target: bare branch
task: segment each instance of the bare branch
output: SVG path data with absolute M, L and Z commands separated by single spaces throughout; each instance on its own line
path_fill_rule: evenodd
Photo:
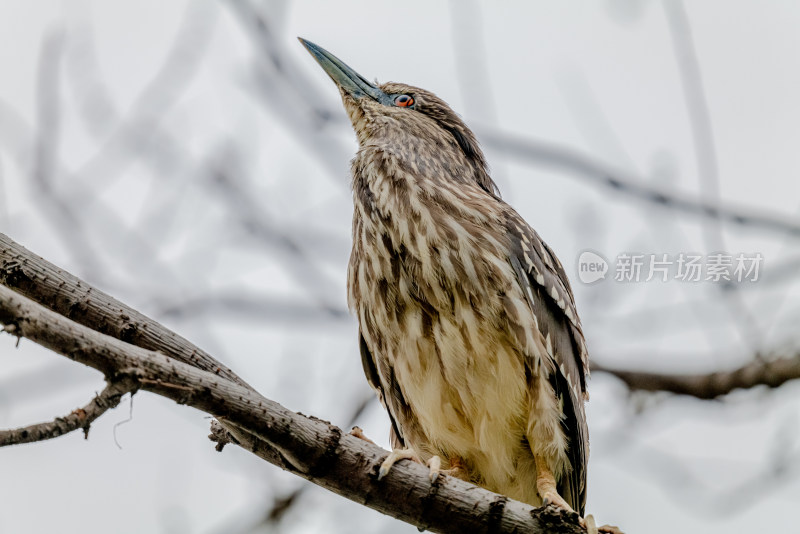
M 35 134 L 33 138 L 33 164 L 31 170 L 31 183 L 36 189 L 37 194 L 46 207 L 41 211 L 53 228 L 69 246 L 68 250 L 85 271 L 102 280 L 104 270 L 99 263 L 99 256 L 90 245 L 90 240 L 86 238 L 86 226 L 72 205 L 65 201 L 57 190 L 59 170 L 59 155 L 62 125 L 62 115 L 60 95 L 60 68 L 64 45 L 64 34 L 60 31 L 52 31 L 43 42 L 39 59 L 36 98 L 37 109 Z
M 628 172 L 600 161 L 578 150 L 517 136 L 504 132 L 484 128 L 478 130 L 479 138 L 489 149 L 529 164 L 548 165 L 573 174 L 613 193 L 668 209 L 697 216 L 780 233 L 800 238 L 800 220 L 793 217 L 774 214 L 750 208 L 724 205 L 716 199 L 706 198 L 657 186 Z M 300 75 L 294 71 L 287 73 L 286 68 L 293 68 L 292 62 L 287 59 L 269 30 L 269 24 L 250 3 L 244 0 L 230 0 L 228 4 L 236 11 L 263 57 L 257 67 L 258 81 L 261 85 L 274 84 L 273 91 L 261 86 L 256 96 L 270 94 L 270 99 L 261 99 L 261 103 L 268 106 L 279 116 L 283 116 L 285 125 L 308 141 L 310 137 L 324 136 L 324 142 L 314 144 L 321 149 L 313 152 L 315 156 L 322 157 L 338 177 L 337 165 L 331 163 L 332 158 L 340 160 L 347 151 L 340 147 L 335 139 L 322 130 L 320 126 L 332 123 L 342 113 L 324 106 L 322 98 L 298 99 L 289 106 L 284 101 L 290 97 L 277 92 L 277 87 L 292 86 L 291 96 L 306 91 L 310 83 L 296 83 Z M 266 64 L 274 66 L 270 72 L 263 72 Z M 287 108 L 292 110 L 291 117 L 284 117 Z M 347 126 L 347 121 L 337 121 L 336 125 Z
M 680 75 L 688 115 L 691 126 L 691 133 L 701 190 L 709 202 L 717 205 L 721 203 L 719 168 L 711 118 L 703 83 L 702 74 L 687 13 L 681 0 L 667 0 L 662 3 L 666 16 Z M 712 250 L 724 249 L 724 241 L 718 212 L 715 224 L 704 226 L 704 233 L 707 249 Z
M 722 202 L 721 197 L 719 167 L 711 115 L 704 87 L 702 73 L 687 12 L 682 0 L 667 0 L 662 2 L 680 75 L 693 143 L 701 194 L 711 204 L 720 206 Z M 726 301 L 725 310 L 738 325 L 741 343 L 757 346 L 762 336 L 751 310 L 738 292 L 724 292 L 723 297 Z M 726 249 L 720 212 L 716 211 L 713 219 L 703 219 L 702 232 L 707 251 Z
M 216 190 L 230 206 L 230 211 L 235 214 L 244 228 L 261 242 L 274 250 L 274 258 L 283 265 L 286 273 L 297 281 L 299 286 L 305 288 L 321 308 L 331 309 L 339 299 L 339 293 L 317 261 L 318 257 L 315 249 L 310 247 L 291 232 L 281 228 L 279 224 L 270 218 L 263 207 L 254 202 L 252 195 L 243 185 L 239 176 L 234 172 L 229 172 L 232 165 L 229 156 L 210 164 L 210 176 L 216 186 Z
M 229 0 L 225 3 L 233 12 L 251 41 L 257 53 L 253 66 L 251 90 L 254 96 L 282 122 L 286 133 L 294 136 L 306 146 L 315 147 L 308 153 L 323 165 L 337 184 L 345 184 L 341 179 L 344 168 L 341 162 L 346 161 L 352 151 L 350 147 L 335 136 L 331 136 L 324 128 L 333 122 L 343 126 L 347 124 L 341 111 L 324 104 L 326 99 L 316 86 L 291 58 L 281 40 L 277 38 L 270 15 L 275 11 L 264 5 L 260 7 L 247 0 Z
M 517 136 L 504 132 L 484 128 L 478 130 L 479 138 L 489 149 L 529 164 L 546 165 L 571 173 L 611 192 L 650 204 L 660 205 L 664 208 L 697 216 L 780 233 L 800 238 L 800 220 L 790 216 L 783 216 L 749 208 L 724 205 L 715 198 L 706 198 L 657 186 L 631 173 L 600 161 L 578 150 Z M 302 76 L 295 71 L 292 62 L 287 58 L 272 34 L 268 23 L 251 3 L 244 0 L 230 0 L 227 4 L 234 9 L 262 55 L 261 62 L 256 66 L 260 85 L 271 83 L 271 91 L 262 86 L 256 96 L 270 94 L 270 99 L 261 99 L 261 103 L 270 107 L 278 116 L 282 116 L 287 127 L 307 141 L 311 137 L 324 136 L 324 142 L 314 144 L 322 150 L 313 151 L 315 156 L 322 157 L 338 177 L 337 165 L 331 164 L 331 159 L 340 159 L 348 152 L 338 145 L 337 140 L 322 130 L 321 126 L 334 122 L 341 112 L 325 106 L 322 98 L 299 98 L 288 107 L 285 101 L 290 97 L 278 92 L 277 87 L 292 86 L 290 95 L 303 94 L 312 84 L 303 78 L 303 83 L 297 83 Z M 347 126 L 347 121 L 335 121 L 343 128 Z M 287 108 L 292 109 L 291 117 L 284 116 Z M 263 72 L 268 64 L 273 66 L 269 72 Z
M 739 225 L 782 233 L 794 237 L 800 237 L 800 220 L 793 217 L 782 216 L 747 208 L 724 205 L 704 199 L 692 194 L 683 193 L 649 183 L 623 170 L 604 163 L 576 150 L 554 144 L 537 141 L 500 132 L 480 131 L 480 137 L 486 147 L 498 153 L 505 154 L 525 162 L 548 165 L 574 174 L 604 188 L 625 196 L 651 204 L 661 205 L 665 208 L 697 216 L 716 218 Z
M 728 394 L 737 389 L 747 389 L 759 386 L 776 388 L 789 381 L 800 378 L 800 353 L 792 356 L 773 360 L 758 358 L 747 364 L 736 369 L 704 374 L 669 374 L 633 371 L 610 368 L 593 363 L 592 372 L 604 372 L 621 379 L 630 390 L 654 392 L 662 391 L 682 395 L 686 395 L 705 400 L 711 400 Z
M 464 531 L 485 532 L 585 532 L 578 526 L 577 516 L 567 515 L 551 507 L 536 509 L 447 476 L 432 487 L 425 467 L 412 463 L 399 464 L 380 484 L 376 477 L 378 467 L 387 452 L 374 445 L 349 435 L 329 423 L 295 413 L 259 395 L 228 369 L 229 378 L 224 376 L 216 360 L 160 325 L 29 252 L 0 233 L 0 283 L 12 285 L 47 301 L 55 312 L 4 286 L 0 286 L 0 320 L 14 335 L 25 337 L 72 359 L 98 369 L 111 379 L 133 379 L 138 387 L 205 411 L 221 420 L 236 442 L 270 462 L 326 488 L 389 515 L 436 532 Z M 102 327 L 117 335 L 125 335 L 117 313 L 127 316 L 122 322 L 136 320 L 138 330 L 159 334 L 155 336 L 132 336 L 136 341 L 153 345 L 159 351 L 147 350 L 86 327 L 58 313 L 60 308 L 91 325 Z M 211 372 L 198 369 L 200 365 L 213 367 Z M 166 355 L 165 350 L 176 355 L 174 359 Z
M 71 359 L 102 371 L 108 377 L 133 379 L 139 387 L 211 414 L 238 430 L 234 435 L 238 443 L 264 459 L 332 491 L 369 507 L 433 532 L 487 532 L 582 533 L 577 514 L 568 514 L 553 507 L 534 508 L 448 476 L 431 485 L 426 467 L 411 461 L 396 466 L 386 478 L 379 482 L 376 473 L 387 451 L 344 432 L 329 423 L 293 412 L 247 388 L 217 375 L 167 357 L 163 354 L 131 345 L 78 324 L 36 303 L 4 286 L 0 286 L 0 323 L 15 326 L 14 334 L 25 337 Z M 270 448 L 264 449 L 260 440 L 267 442 Z
M 206 352 L 164 326 L 30 252 L 0 232 L 0 283 L 11 288 L 53 311 L 91 329 L 132 345 L 154 351 L 202 370 L 211 372 L 253 391 L 245 381 Z M 269 450 L 269 445 L 265 443 L 261 447 Z
M 127 377 L 123 379 L 109 383 L 104 390 L 85 406 L 75 409 L 68 415 L 49 422 L 36 424 L 17 429 L 0 431 L 0 447 L 11 445 L 42 441 L 58 437 L 82 428 L 87 440 L 91 423 L 107 411 L 114 408 L 118 405 L 125 394 L 135 392 L 137 388 L 136 382 Z
M 309 324 L 330 323 L 339 324 L 349 318 L 349 312 L 343 307 L 333 307 L 296 302 L 299 299 L 284 299 L 276 297 L 250 295 L 235 293 L 230 294 L 206 295 L 167 301 L 158 300 L 154 301 L 161 316 L 170 317 L 179 317 L 185 319 L 205 315 L 217 317 L 223 316 L 238 316 L 244 319 L 259 321 L 269 320 L 274 324 L 298 323 Z
M 213 372 L 236 383 L 249 388 L 246 382 L 207 353 L 158 323 L 27 250 L 0 232 L 0 283 L 60 314 L 80 324 L 107 335 L 146 349 L 157 350 L 170 357 L 203 370 Z
M 162 123 L 169 112 L 184 94 L 199 72 L 213 38 L 219 19 L 214 12 L 219 8 L 213 3 L 190 3 L 186 7 L 176 34 L 155 74 L 137 95 L 128 112 L 122 113 L 113 106 L 114 99 L 100 79 L 91 26 L 83 34 L 81 70 L 75 73 L 71 80 L 76 85 L 79 115 L 101 142 L 97 151 L 79 170 L 76 178 L 89 189 L 97 191 L 109 185 L 108 176 L 119 176 L 131 162 L 138 159 L 130 156 L 140 154 L 150 148 L 160 151 L 166 136 Z M 105 114 L 98 113 L 98 100 L 102 103 Z
M 800 221 L 793 217 L 777 215 L 749 208 L 723 205 L 716 199 L 704 198 L 663 188 L 574 149 L 515 136 L 504 132 L 484 128 L 478 131 L 480 140 L 491 150 L 529 163 L 553 166 L 587 180 L 611 192 L 650 204 L 693 215 L 781 233 L 796 237 L 800 236 Z M 231 0 L 228 4 L 237 12 L 263 57 L 258 66 L 258 81 L 263 85 L 268 81 L 279 86 L 292 85 L 292 95 L 308 90 L 309 82 L 297 83 L 298 72 L 287 73 L 284 69 L 293 67 L 269 31 L 269 25 L 252 5 L 244 0 Z M 326 163 L 335 170 L 339 167 L 330 163 L 331 157 L 341 158 L 346 153 L 331 136 L 321 130 L 321 124 L 330 124 L 341 112 L 324 107 L 321 98 L 293 100 L 291 118 L 284 117 L 287 127 L 302 134 L 305 141 L 311 136 L 325 136 L 324 142 L 315 144 L 326 152 L 314 151 L 315 155 L 326 159 Z M 275 90 L 269 91 L 262 87 L 257 96 L 269 93 L 270 99 L 261 99 L 262 104 L 267 105 L 280 116 L 287 106 Z M 263 72 L 265 64 L 272 64 L 275 71 L 268 73 Z M 336 125 L 347 126 L 346 121 L 338 121 Z

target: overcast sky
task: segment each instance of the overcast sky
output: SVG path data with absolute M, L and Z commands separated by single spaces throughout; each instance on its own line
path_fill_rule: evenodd
M 288 407 L 346 426 L 353 405 L 369 393 L 359 363 L 354 319 L 264 317 L 188 317 L 166 313 L 167 304 L 228 291 L 345 308 L 345 277 L 351 214 L 347 169 L 356 145 L 333 84 L 295 39 L 301 35 L 333 52 L 370 80 L 407 82 L 436 92 L 484 138 L 503 133 L 573 151 L 645 183 L 713 203 L 796 221 L 800 204 L 800 64 L 800 4 L 789 2 L 696 1 L 686 7 L 710 122 L 715 156 L 718 179 L 699 169 L 692 117 L 676 55 L 676 31 L 666 2 L 615 0 L 592 2 L 264 2 L 273 50 L 282 62 L 267 74 L 304 80 L 304 91 L 259 78 L 252 67 L 263 54 L 229 2 L 0 1 L 0 231 L 44 257 L 161 320 L 224 361 L 258 390 Z M 591 286 L 575 281 L 578 254 L 589 248 L 612 260 L 622 253 L 761 253 L 764 271 L 798 255 L 797 241 L 775 232 L 725 224 L 720 235 L 700 218 L 631 199 L 575 172 L 510 157 L 483 142 L 501 192 L 558 253 L 572 278 L 591 353 L 604 363 L 677 372 L 730 368 L 759 352 L 796 345 L 797 289 L 792 282 L 742 291 L 742 300 L 730 300 L 711 284 L 618 284 L 609 279 Z M 774 392 L 737 392 L 720 404 L 656 397 L 630 399 L 616 381 L 599 375 L 590 385 L 589 421 L 592 438 L 587 512 L 633 533 L 768 531 L 796 523 L 799 387 L 791 383 Z M 45 532 L 248 532 L 274 500 L 301 482 L 231 447 L 219 455 L 206 439 L 207 416 L 142 393 L 96 423 L 87 442 L 79 435 L 0 450 L 0 533 Z M 315 250 L 328 259 L 315 273 L 313 296 L 281 256 L 250 252 L 209 189 L 197 190 L 197 172 L 174 164 L 167 150 L 155 166 L 135 158 L 118 163 L 132 150 L 113 125 L 129 116 L 141 121 L 142 150 L 151 155 L 163 147 L 145 146 L 150 131 L 165 132 L 180 145 L 180 156 L 201 166 L 233 151 L 249 179 L 250 194 L 277 226 L 320 238 Z M 102 378 L 24 340 L 0 335 L 0 427 L 16 427 L 70 412 L 102 387 Z M 315 488 L 307 492 L 281 528 L 288 532 L 352 532 L 409 532 L 416 530 Z M 97 263 L 76 252 L 75 233 L 42 197 L 33 178 L 35 141 L 42 135 L 42 91 L 52 91 L 59 105 L 57 195 L 80 209 Z M 388 448 L 388 420 L 376 402 L 357 421 L 369 436 Z M 311 108 L 332 111 L 317 131 L 300 135 L 290 121 Z M 41 57 L 47 41 L 61 62 L 50 79 Z M 790 468 L 770 477 L 782 454 Z

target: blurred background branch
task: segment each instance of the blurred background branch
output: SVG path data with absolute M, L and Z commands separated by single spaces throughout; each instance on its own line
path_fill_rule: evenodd
M 712 400 L 728 394 L 737 389 L 747 389 L 759 386 L 774 388 L 779 387 L 789 381 L 800 379 L 800 353 L 788 357 L 766 358 L 757 355 L 754 360 L 743 366 L 735 369 L 703 374 L 678 374 L 645 372 L 608 368 L 598 364 L 592 366 L 593 371 L 611 374 L 621 380 L 631 391 L 664 392 L 689 396 L 704 400 Z

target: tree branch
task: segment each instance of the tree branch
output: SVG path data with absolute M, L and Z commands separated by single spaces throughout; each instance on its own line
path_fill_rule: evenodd
M 575 533 L 586 532 L 578 524 L 577 514 L 566 514 L 552 507 L 536 509 L 451 477 L 443 477 L 433 485 L 424 466 L 411 462 L 399 463 L 383 481 L 377 481 L 377 469 L 387 453 L 380 448 L 343 432 L 329 423 L 293 412 L 234 381 L 174 359 L 162 353 L 137 347 L 81 325 L 6 287 L 0 286 L 0 323 L 13 326 L 13 334 L 27 338 L 71 359 L 99 370 L 112 380 L 130 379 L 140 388 L 196 408 L 219 418 L 232 432 L 238 443 L 268 461 L 334 492 L 379 511 L 434 532 L 529 532 Z M 83 286 L 86 291 L 95 294 L 92 288 Z M 62 280 L 70 275 L 60 272 Z
M 479 130 L 480 138 L 487 148 L 525 162 L 547 165 L 567 171 L 596 185 L 630 198 L 699 217 L 710 217 L 741 226 L 747 226 L 757 229 L 774 231 L 795 238 L 800 237 L 800 219 L 743 207 L 725 205 L 690 194 L 658 186 L 635 176 L 619 168 L 609 165 L 571 148 L 534 140 L 501 132 Z
M 206 352 L 162 325 L 29 251 L 0 232 L 0 282 L 45 307 L 88 328 L 147 350 L 157 351 L 169 357 L 197 368 L 217 374 L 249 390 L 254 391 L 245 381 Z M 262 448 L 268 449 L 270 444 L 262 443 Z
M 224 366 L 209 354 L 155 321 L 27 250 L 4 234 L 0 233 L 0 283 L 57 313 L 91 329 L 145 349 L 156 350 L 176 360 L 216 374 L 252 390 L 250 386 L 230 369 Z
M 128 378 L 124 379 L 109 383 L 104 390 L 85 406 L 75 409 L 68 415 L 49 422 L 36 424 L 12 430 L 0 430 L 0 447 L 11 445 L 42 441 L 58 437 L 79 429 L 83 429 L 85 438 L 88 438 L 91 423 L 108 410 L 117 407 L 125 393 L 134 393 L 138 387 L 135 381 Z
M 679 71 L 690 128 L 701 191 L 706 199 L 713 204 L 719 205 L 721 201 L 719 167 L 713 128 L 699 60 L 695 47 L 691 26 L 685 7 L 680 0 L 668 0 L 662 2 L 673 46 L 675 58 Z M 725 249 L 722 228 L 718 217 L 714 224 L 704 226 L 705 243 L 708 250 Z
M 597 364 L 592 364 L 592 371 L 608 373 L 618 378 L 631 390 L 654 392 L 662 391 L 682 395 L 686 395 L 705 400 L 711 400 L 730 393 L 737 389 L 747 389 L 759 386 L 776 388 L 789 381 L 800 378 L 800 353 L 792 356 L 773 360 L 758 358 L 736 369 L 704 374 L 669 374 L 633 371 L 605 367 Z

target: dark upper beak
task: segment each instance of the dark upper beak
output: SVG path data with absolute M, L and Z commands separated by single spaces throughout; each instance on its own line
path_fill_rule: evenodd
M 299 40 L 312 55 L 333 81 L 355 99 L 358 100 L 366 96 L 386 105 L 391 105 L 391 98 L 375 85 L 369 82 L 347 65 L 332 54 L 319 46 L 298 36 Z

